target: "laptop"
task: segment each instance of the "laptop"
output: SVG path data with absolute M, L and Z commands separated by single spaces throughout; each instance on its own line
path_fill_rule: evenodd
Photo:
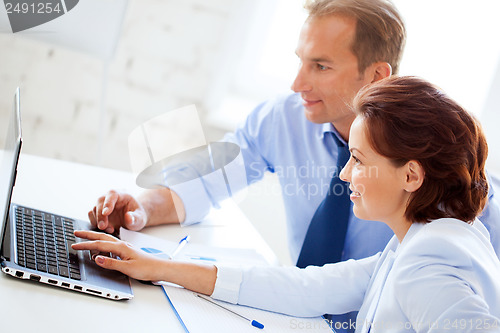
M 0 212 L 1 268 L 3 272 L 17 278 L 34 281 L 75 291 L 103 297 L 114 300 L 131 299 L 133 295 L 129 278 L 121 273 L 101 268 L 92 260 L 89 251 L 76 251 L 71 248 L 71 244 L 81 241 L 73 235 L 74 230 L 90 230 L 90 223 L 19 205 L 11 202 L 11 198 L 17 175 L 17 167 L 22 143 L 20 109 L 20 91 L 17 87 L 14 100 L 14 104 L 0 166 Z

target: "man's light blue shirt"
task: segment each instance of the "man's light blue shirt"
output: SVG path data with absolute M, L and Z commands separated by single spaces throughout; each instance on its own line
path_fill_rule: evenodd
M 301 99 L 298 94 L 285 95 L 259 105 L 236 131 L 225 136 L 224 140 L 236 143 L 240 146 L 245 165 L 248 185 L 258 181 L 268 172 L 275 173 L 279 178 L 286 213 L 288 240 L 291 258 L 295 263 L 298 257 L 310 222 L 317 208 L 326 195 L 332 176 L 337 174 L 337 147 L 332 136 L 335 135 L 344 142 L 331 123 L 315 124 L 306 119 Z M 351 213 L 345 243 L 342 260 L 365 258 L 383 250 L 393 233 L 389 227 L 380 222 L 360 220 Z M 211 208 L 213 203 L 223 199 L 227 196 L 220 188 L 225 188 L 227 184 L 206 181 L 202 183 L 190 182 L 173 188 L 182 199 L 186 210 L 185 225 L 201 221 Z M 489 203 L 481 219 L 491 234 L 491 238 L 496 254 L 500 255 L 500 209 L 491 189 Z

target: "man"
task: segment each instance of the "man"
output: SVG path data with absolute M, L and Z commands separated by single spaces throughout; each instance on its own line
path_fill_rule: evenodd
M 245 123 L 232 134 L 226 135 L 225 140 L 237 143 L 240 147 L 245 163 L 248 182 L 252 183 L 261 179 L 266 171 L 274 172 L 278 175 L 282 189 L 287 219 L 290 252 L 292 260 L 300 260 L 312 223 L 339 172 L 339 145 L 346 146 L 350 127 L 354 118 L 350 105 L 359 89 L 369 83 L 397 73 L 405 42 L 406 31 L 400 15 L 390 2 L 383 0 L 317 0 L 306 3 L 309 15 L 301 31 L 296 52 L 301 61 L 300 69 L 292 86 L 295 94 L 274 99 L 260 105 L 250 114 Z M 172 191 L 167 188 L 145 192 L 136 199 L 127 194 L 113 191 L 98 199 L 98 203 L 89 214 L 90 221 L 106 232 L 113 232 L 116 227 L 123 226 L 132 230 L 139 230 L 144 227 L 165 223 L 192 223 L 201 220 L 210 208 L 210 194 L 205 191 L 194 191 L 187 186 Z M 342 239 L 341 260 L 364 258 L 382 250 L 392 235 L 389 228 L 378 222 L 358 220 L 353 214 L 348 214 Z M 492 222 L 500 216 L 498 205 L 490 198 L 490 203 L 481 220 L 489 227 L 497 254 L 500 247 L 496 227 Z M 344 190 L 332 199 L 337 201 L 349 194 Z M 307 257 L 299 266 L 303 267 L 312 262 Z
M 309 224 L 318 206 L 326 194 L 332 171 L 336 171 L 336 148 L 332 146 L 332 134 L 343 141 L 347 141 L 349 128 L 354 117 L 350 109 L 351 100 L 361 87 L 375 80 L 397 73 L 405 41 L 405 29 L 401 18 L 392 4 L 384 0 L 319 0 L 306 3 L 309 14 L 300 35 L 297 52 L 302 64 L 291 88 L 297 93 L 263 103 L 252 112 L 244 125 L 224 139 L 238 143 L 242 150 L 249 183 L 260 180 L 266 171 L 276 172 L 282 186 L 290 237 L 289 241 L 292 260 L 297 259 Z M 186 193 L 190 189 L 183 189 L 178 193 L 165 189 L 146 191 L 136 199 L 127 194 L 111 191 L 100 199 L 89 215 L 91 222 L 107 232 L 112 232 L 116 226 L 123 226 L 132 230 L 139 230 L 146 226 L 168 223 L 193 223 L 201 220 L 210 208 L 210 202 L 203 193 Z M 342 259 L 366 257 L 382 249 L 390 235 L 388 230 L 380 231 L 383 224 L 357 220 L 351 215 Z M 489 225 L 495 250 L 499 253 L 497 230 L 488 221 L 494 216 L 498 217 L 498 207 L 493 200 L 483 215 L 483 222 Z

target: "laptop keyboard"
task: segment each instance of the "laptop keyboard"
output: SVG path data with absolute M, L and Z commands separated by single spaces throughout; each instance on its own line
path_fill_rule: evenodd
M 60 276 L 77 280 L 81 280 L 79 261 L 76 251 L 71 248 L 71 244 L 75 244 L 76 240 L 74 235 L 73 220 L 52 214 L 23 207 L 16 207 L 15 213 L 16 219 L 16 229 L 18 265 L 28 268 Z

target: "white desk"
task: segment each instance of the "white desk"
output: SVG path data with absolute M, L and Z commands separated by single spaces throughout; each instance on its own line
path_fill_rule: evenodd
M 2 314 L 1 332 L 8 332 L 169 332 L 183 332 L 164 295 L 159 287 L 151 286 L 132 281 L 132 286 L 135 297 L 128 301 L 114 301 L 29 281 L 16 279 L 1 273 L 0 278 L 0 310 Z M 141 190 L 135 185 L 133 176 L 129 173 L 27 155 L 21 155 L 18 177 L 13 196 L 13 202 L 78 219 L 87 220 L 87 213 L 93 206 L 97 198 L 110 189 L 126 189 L 129 193 L 138 194 Z M 191 242 L 234 248 L 254 248 L 271 263 L 278 262 L 272 251 L 234 203 L 229 201 L 224 203 L 222 209 L 213 213 L 204 223 L 184 228 L 177 225 L 146 228 L 145 233 L 169 240 L 176 241 L 187 234 L 191 234 Z

